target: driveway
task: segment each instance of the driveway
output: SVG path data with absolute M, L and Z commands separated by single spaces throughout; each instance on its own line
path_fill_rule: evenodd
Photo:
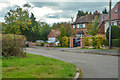
M 118 78 L 118 57 L 116 56 L 101 55 L 93 54 L 75 53 L 77 52 L 69 52 L 63 51 L 66 49 L 66 50 L 69 48 L 63 48 L 65 49 L 63 50 L 62 48 L 53 48 L 38 47 L 34 48 L 27 48 L 27 53 L 29 53 L 38 55 L 42 55 L 44 56 L 53 58 L 69 62 L 74 64 L 82 70 L 83 74 L 83 78 Z M 76 49 L 74 48 L 70 48 L 74 50 Z

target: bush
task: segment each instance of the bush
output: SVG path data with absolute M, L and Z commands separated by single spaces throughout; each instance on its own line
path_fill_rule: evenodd
M 105 46 L 109 46 L 109 42 L 108 39 L 104 39 L 103 42 L 104 47 Z
M 25 48 L 25 44 L 26 46 L 25 40 L 26 42 L 26 37 L 21 35 L 5 34 L 2 34 L 2 55 L 6 57 L 13 56 L 25 56 L 25 50 L 24 52 Z
M 120 37 L 120 31 L 119 27 L 114 25 L 115 26 L 111 26 L 111 39 L 119 39 Z M 106 38 L 109 39 L 109 29 L 108 27 L 106 34 Z
M 120 39 L 112 39 L 112 46 L 115 47 L 120 47 Z
M 44 42 L 42 42 L 41 41 L 40 46 L 44 46 Z
M 120 39 L 112 39 L 111 42 L 111 46 L 114 47 L 120 47 Z M 107 39 L 105 40 L 104 41 L 104 46 L 109 46 L 109 40 Z
M 89 37 L 85 37 L 84 42 L 85 40 L 85 46 L 89 46 Z
M 100 35 L 96 36 L 93 36 L 92 39 L 92 45 L 94 48 L 98 48 L 103 47 L 103 42 L 104 38 Z
M 70 45 L 70 40 L 66 35 L 64 38 L 63 36 L 62 42 L 62 46 L 65 47 L 69 47 Z

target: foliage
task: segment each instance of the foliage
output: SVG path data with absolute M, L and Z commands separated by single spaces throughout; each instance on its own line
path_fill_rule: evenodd
M 5 20 L 5 24 L 3 24 L 3 33 L 17 34 L 22 34 L 23 31 L 29 30 L 29 27 L 27 27 L 31 24 L 31 20 L 30 22 L 28 11 L 24 10 L 21 9 L 23 8 L 18 8 L 15 10 L 11 10 L 8 12 L 7 13 L 4 18 Z
M 44 23 L 41 23 L 42 28 L 41 26 L 40 31 L 40 40 L 42 40 L 46 41 L 47 39 L 47 37 L 51 29 L 49 25 L 47 23 L 43 22 Z
M 111 42 L 111 46 L 114 47 L 120 47 L 120 39 L 112 39 Z M 104 41 L 104 46 L 109 46 L 109 41 L 110 40 L 106 39 Z
M 94 22 L 91 24 L 91 22 L 89 23 L 88 28 L 88 33 L 93 36 L 95 36 L 99 31 L 99 29 L 98 24 L 99 26 L 98 18 L 96 18 Z
M 62 44 L 63 38 L 66 34 L 65 30 L 66 29 L 62 26 L 59 37 L 59 41 L 61 45 L 62 47 L 63 45 Z
M 46 25 L 48 24 L 44 22 L 40 22 L 40 23 L 36 21 L 36 18 L 32 12 L 30 17 L 29 18 L 29 14 L 27 10 L 23 10 L 23 9 L 19 7 L 20 8 L 18 8 L 15 10 L 10 10 L 5 16 L 5 23 L 3 24 L 2 33 L 5 34 L 9 34 L 7 33 L 12 34 L 20 34 L 25 35 L 28 41 L 35 41 L 40 39 L 45 40 L 47 40 L 47 36 L 49 33 L 50 29 L 51 29 L 49 25 Z M 24 5 L 24 7 L 27 6 L 29 5 Z
M 109 43 L 108 39 L 104 39 L 103 42 L 104 46 L 109 46 L 109 44 L 108 41 Z
M 120 28 L 119 27 L 114 25 L 115 26 L 111 26 L 111 39 L 119 39 L 120 37 Z M 108 27 L 106 34 L 106 38 L 109 39 L 109 29 Z
M 72 78 L 75 76 L 76 72 L 76 66 L 73 64 L 66 62 L 51 58 L 46 57 L 39 55 L 37 55 L 29 54 L 27 52 L 26 56 L 28 56 L 23 58 L 21 57 L 12 57 L 4 58 L 3 56 L 2 61 L 2 78 L 34 78 L 34 79 L 31 80 L 35 80 L 35 78 L 51 78 L 50 80 L 53 80 L 53 78 Z
M 72 27 L 70 23 L 63 22 L 59 23 L 54 23 L 52 27 L 52 29 L 57 29 L 59 32 L 63 25 L 64 29 L 65 27 L 66 36 L 69 37 L 72 35 L 72 31 L 73 31 Z
M 103 43 L 104 37 L 103 37 L 100 35 L 96 36 L 93 36 L 92 39 L 92 45 L 94 48 L 98 48 L 103 47 Z
M 2 37 L 2 55 L 6 57 L 11 56 L 25 56 L 25 52 L 24 51 L 25 46 L 26 42 L 25 44 L 26 39 L 25 36 L 19 35 L 7 34 L 3 34 Z
M 76 19 L 80 18 L 82 16 L 86 16 L 84 15 L 90 14 L 91 16 L 92 12 L 87 12 L 89 11 L 84 12 L 83 10 L 78 10 L 77 17 Z
M 70 45 L 70 40 L 66 35 L 64 38 L 63 36 L 62 45 L 64 47 L 69 47 Z
M 85 46 L 89 46 L 90 40 L 89 42 L 89 37 L 85 37 L 84 39 L 85 43 Z
M 44 46 L 44 42 L 42 42 L 41 41 L 40 46 Z
M 102 12 L 104 14 L 108 14 L 106 7 Z

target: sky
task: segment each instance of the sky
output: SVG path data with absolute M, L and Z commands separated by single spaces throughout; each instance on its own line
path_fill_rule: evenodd
M 79 11 L 77 10 L 89 11 L 93 12 L 97 10 L 100 12 L 102 12 L 105 8 L 109 9 L 109 5 L 108 1 L 110 0 L 0 0 L 0 22 L 4 22 L 5 21 L 4 18 L 5 14 L 11 9 L 15 9 L 17 5 L 18 6 L 22 7 L 22 6 L 27 3 L 31 5 L 33 7 L 29 8 L 29 13 L 33 12 L 35 16 L 37 21 L 44 21 L 48 23 L 49 24 L 51 24 L 59 22 L 71 22 L 71 16 L 75 20 L 77 12 Z M 112 2 L 112 8 L 116 3 L 120 0 L 114 0 L 114 2 Z

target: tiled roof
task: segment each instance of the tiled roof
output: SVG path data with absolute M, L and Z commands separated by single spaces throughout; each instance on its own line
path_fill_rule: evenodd
M 82 16 L 75 21 L 74 23 L 78 24 L 77 23 L 89 22 L 93 20 L 94 20 L 94 15 L 85 15 L 87 16 Z
M 60 34 L 60 32 L 59 31 L 55 29 L 51 29 L 50 33 L 49 33 L 48 37 L 58 37 L 56 36 Z
M 115 6 L 112 8 L 111 13 L 111 20 L 116 20 L 120 19 L 120 1 L 118 2 L 117 2 Z M 108 14 L 105 19 L 105 20 L 109 20 L 109 14 Z

